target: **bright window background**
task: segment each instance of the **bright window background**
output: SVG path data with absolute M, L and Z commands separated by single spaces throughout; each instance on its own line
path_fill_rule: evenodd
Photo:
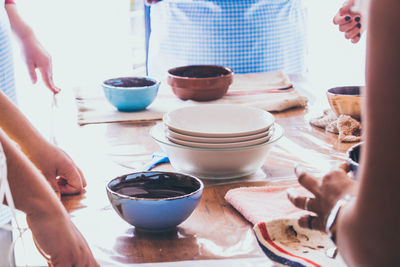
M 142 0 L 16 0 L 20 13 L 33 28 L 41 41 L 53 58 L 55 83 L 64 90 L 71 90 L 74 86 L 98 83 L 107 78 L 117 76 L 143 72 L 144 52 L 144 32 Z M 323 93 L 328 87 L 336 85 L 364 84 L 365 35 L 359 43 L 355 45 L 348 41 L 332 22 L 332 18 L 342 4 L 343 0 L 304 0 L 308 14 L 309 40 L 308 45 L 308 69 L 310 79 L 322 85 L 316 89 Z M 15 51 L 17 83 L 21 107 L 36 125 L 49 113 L 51 102 L 51 95 L 40 81 L 35 87 L 31 83 L 17 45 Z

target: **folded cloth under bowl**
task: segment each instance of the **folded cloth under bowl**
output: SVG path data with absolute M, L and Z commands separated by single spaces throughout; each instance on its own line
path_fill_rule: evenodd
M 311 119 L 310 122 L 311 125 L 324 129 L 329 132 L 333 133 L 338 134 L 339 141 L 344 142 L 357 142 L 361 141 L 361 134 L 362 126 L 360 122 L 356 119 L 350 116 L 346 115 L 342 115 L 338 116 L 330 109 L 324 111 L 322 115 L 316 118 Z
M 234 74 L 233 82 L 225 96 L 218 100 L 203 102 L 198 102 L 190 100 L 184 101 L 174 96 L 171 89 L 166 82 L 162 82 L 157 96 L 155 100 L 146 110 L 139 112 L 118 112 L 112 105 L 107 102 L 100 84 L 96 86 L 84 86 L 75 88 L 75 98 L 78 110 L 78 124 L 82 125 L 96 123 L 119 122 L 137 122 L 161 120 L 164 114 L 172 110 L 186 106 L 217 103 L 220 104 L 241 104 L 261 108 L 268 111 L 283 111 L 290 108 L 306 106 L 308 99 L 292 86 L 291 82 L 287 75 L 281 71 L 276 72 L 241 74 Z
M 297 222 L 298 218 L 308 212 L 296 208 L 288 199 L 286 191 L 290 186 L 265 186 L 263 187 L 243 187 L 229 190 L 224 198 L 249 221 L 254 225 L 254 232 L 261 248 L 268 257 L 279 264 L 286 266 L 346 266 L 343 262 L 339 255 L 334 259 L 330 258 L 326 256 L 326 250 L 335 247 L 327 234 L 317 231 L 301 228 Z M 300 187 L 295 188 L 299 194 L 310 194 Z

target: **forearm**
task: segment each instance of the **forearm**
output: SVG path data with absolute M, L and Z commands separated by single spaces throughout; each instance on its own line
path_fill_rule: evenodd
M 338 220 L 337 237 L 337 244 L 341 256 L 349 266 L 360 266 L 364 267 L 373 266 L 385 266 L 376 255 L 379 246 L 376 239 L 373 239 L 367 225 L 370 218 L 366 217 L 363 218 L 358 212 L 356 207 L 357 203 L 353 202 L 344 207 L 340 212 Z
M 45 155 L 46 151 L 43 151 L 50 145 L 26 118 L 22 113 L 4 94 L 5 93 L 0 92 L 0 126 L 12 140 L 19 144 L 24 153 L 30 157 L 35 158 L 36 155 Z
M 0 128 L 0 140 L 6 157 L 7 165 L 7 176 L 16 208 L 24 212 L 29 216 L 43 216 L 47 215 L 56 216 L 65 216 L 66 212 L 59 201 L 56 195 L 40 172 L 16 146 Z
M 390 203 L 381 203 L 375 195 L 371 194 L 367 197 L 364 193 L 360 193 L 361 197 L 357 202 L 349 204 L 341 210 L 338 218 L 337 239 L 337 243 L 341 256 L 349 266 L 373 267 L 378 266 L 395 266 L 398 260 L 398 245 L 400 241 L 399 230 L 398 226 L 400 221 L 396 206 L 398 202 L 394 201 L 389 201 Z M 393 198 L 390 196 L 378 196 L 381 198 Z M 375 180 L 384 177 L 374 177 Z M 380 191 L 375 189 L 370 191 L 378 191 Z
M 400 216 L 397 206 L 400 201 L 399 189 L 400 185 L 398 170 L 400 155 L 400 140 L 397 135 L 400 128 L 400 120 L 398 105 L 400 97 L 400 92 L 397 88 L 400 82 L 399 70 L 400 62 L 400 55 L 397 50 L 400 45 L 399 31 L 397 26 L 400 22 L 398 12 L 400 5 L 399 0 L 372 0 L 370 7 L 367 46 L 367 63 L 366 76 L 365 103 L 363 113 L 363 129 L 365 136 L 365 141 L 362 148 L 360 171 L 360 189 L 354 206 L 346 207 L 339 217 L 338 240 L 339 249 L 350 266 L 396 266 L 398 262 L 398 245 L 400 241 Z
M 10 21 L 11 28 L 20 41 L 24 39 L 30 38 L 34 37 L 34 33 L 32 29 L 19 15 L 17 8 L 15 4 L 6 4 L 5 7 L 6 10 Z

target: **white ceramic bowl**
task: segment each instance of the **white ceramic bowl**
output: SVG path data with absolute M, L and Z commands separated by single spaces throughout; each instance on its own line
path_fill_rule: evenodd
M 228 137 L 250 135 L 260 133 L 267 130 L 274 122 L 274 116 L 270 113 L 261 109 L 234 104 L 204 104 L 177 109 L 165 114 L 163 118 L 164 124 L 174 131 L 183 134 L 195 136 L 212 137 Z
M 153 138 L 167 154 L 170 160 L 172 165 L 177 171 L 194 175 L 200 178 L 213 179 L 225 179 L 242 177 L 256 172 L 265 162 L 268 153 L 278 139 L 282 138 L 283 132 L 283 128 L 276 123 L 274 133 L 269 141 L 264 143 L 252 146 L 237 148 L 214 149 L 196 148 L 179 145 L 168 140 L 165 135 L 163 124 L 158 124 L 151 129 L 150 134 Z
M 249 140 L 234 142 L 219 143 L 199 142 L 182 140 L 174 137 L 170 136 L 168 132 L 165 133 L 166 136 L 171 142 L 185 146 L 195 147 L 200 148 L 238 148 L 242 147 L 251 146 L 267 142 L 271 137 L 274 131 L 270 131 L 267 135 L 260 138 L 253 139 Z
M 192 142 L 211 143 L 228 143 L 239 142 L 257 139 L 269 136 L 270 135 L 273 128 L 273 124 L 272 126 L 267 129 L 267 130 L 260 133 L 248 135 L 233 137 L 211 137 L 195 136 L 178 133 L 167 127 L 165 127 L 167 137 L 171 137 L 175 139 Z

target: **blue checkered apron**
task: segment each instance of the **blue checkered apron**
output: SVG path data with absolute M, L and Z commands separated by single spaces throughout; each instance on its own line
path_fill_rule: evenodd
M 305 43 L 306 38 L 305 13 L 300 0 L 164 0 L 151 6 L 151 32 L 149 48 L 149 75 L 157 77 L 165 75 L 167 69 L 177 66 L 192 64 L 215 64 L 228 66 L 238 73 L 261 72 L 283 70 L 288 73 L 298 73 L 304 71 Z
M 0 62 L 0 90 L 4 92 L 15 104 L 17 100 L 15 85 L 14 72 L 12 49 L 10 35 L 10 27 L 8 17 L 4 7 L 4 0 L 0 0 Z

